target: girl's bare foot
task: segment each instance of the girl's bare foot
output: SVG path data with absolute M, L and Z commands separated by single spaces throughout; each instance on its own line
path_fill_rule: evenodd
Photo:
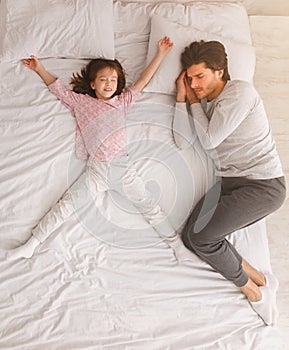
M 15 260 L 21 258 L 31 258 L 35 250 L 40 243 L 39 239 L 38 241 L 33 235 L 25 244 L 17 248 L 10 250 L 7 255 L 7 259 L 10 260 Z

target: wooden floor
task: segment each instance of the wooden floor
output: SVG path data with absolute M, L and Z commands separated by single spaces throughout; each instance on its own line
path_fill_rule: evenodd
M 256 49 L 257 61 L 255 79 L 255 85 L 262 97 L 267 111 L 273 133 L 282 162 L 287 182 L 287 187 L 289 187 L 289 16 L 250 16 L 250 21 L 253 44 Z M 268 217 L 267 221 L 268 235 L 272 267 L 274 272 L 279 279 L 280 285 L 278 293 L 278 306 L 280 314 L 279 322 L 279 326 L 284 332 L 288 338 L 288 350 L 289 348 L 289 237 L 289 201 L 287 192 L 287 199 L 282 208 Z

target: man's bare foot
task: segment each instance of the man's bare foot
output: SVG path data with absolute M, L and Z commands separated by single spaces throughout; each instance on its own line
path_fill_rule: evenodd
M 254 310 L 263 320 L 265 324 L 273 326 L 277 323 L 278 313 L 276 298 L 276 294 L 279 284 L 277 279 L 274 275 L 268 274 L 266 276 L 266 285 L 260 287 L 262 295 L 262 299 L 257 302 L 249 302 Z
M 278 313 L 276 301 L 276 293 L 278 286 L 278 280 L 273 275 L 269 275 L 264 276 L 265 285 L 259 286 L 249 277 L 248 281 L 245 285 L 240 288 L 241 292 L 246 296 L 250 304 L 253 309 L 262 319 L 266 325 L 275 325 L 277 321 Z
M 265 286 L 266 284 L 266 279 L 264 275 L 264 274 L 257 270 L 244 259 L 242 259 L 242 265 L 243 269 L 251 280 L 258 286 Z
M 253 281 L 249 277 L 248 281 L 244 286 L 240 287 L 241 292 L 247 297 L 250 302 L 256 302 L 261 300 L 262 298 L 262 294 L 258 285 Z

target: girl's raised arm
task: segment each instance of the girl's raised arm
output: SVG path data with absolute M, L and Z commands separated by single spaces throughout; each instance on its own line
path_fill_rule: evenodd
M 140 77 L 134 85 L 140 93 L 143 89 L 149 82 L 159 67 L 164 58 L 170 50 L 172 48 L 173 44 L 168 37 L 163 37 L 165 38 L 160 39 L 158 43 L 158 49 L 157 53 L 150 63 L 145 69 L 142 73 Z
M 32 55 L 31 57 L 27 59 L 23 59 L 22 61 L 24 65 L 34 71 L 40 76 L 47 86 L 53 83 L 56 79 L 53 75 L 46 71 L 46 70 L 40 62 L 37 57 Z

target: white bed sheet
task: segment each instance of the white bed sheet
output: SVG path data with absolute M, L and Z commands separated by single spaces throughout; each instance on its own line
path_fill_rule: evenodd
M 112 349 L 183 350 L 201 349 L 212 350 L 225 349 L 236 350 L 277 349 L 279 338 L 278 330 L 266 327 L 237 288 L 192 254 L 192 260 L 178 263 L 171 250 L 146 223 L 140 215 L 121 214 L 108 195 L 104 205 L 106 216 L 96 213 L 94 208 L 88 208 L 85 212 L 66 221 L 37 251 L 34 257 L 11 262 L 5 259 L 6 251 L 19 245 L 29 237 L 31 229 L 83 170 L 84 162 L 76 160 L 74 154 L 75 121 L 68 110 L 49 92 L 37 75 L 29 71 L 20 63 L 1 64 L 0 90 L 1 94 L 0 116 L 1 136 L 0 181 L 1 205 L 0 232 L 0 349 L 67 349 Z M 164 95 L 145 94 L 128 113 L 128 143 L 135 154 L 140 172 L 153 188 L 160 192 L 160 202 L 164 210 L 168 212 L 176 228 L 181 225 L 192 206 L 204 192 L 212 179 L 207 176 L 211 165 L 198 147 L 180 151 L 174 144 L 171 129 L 173 114 L 173 98 Z M 265 225 L 264 221 L 230 236 L 231 240 L 248 260 L 263 271 L 271 271 Z M 77 71 L 85 62 L 81 60 L 48 59 L 43 61 L 46 68 L 59 76 L 67 83 L 72 71 Z
M 74 349 L 153 350 L 273 350 L 282 346 L 278 329 L 265 326 L 238 289 L 193 254 L 191 261 L 177 262 L 171 249 L 161 241 L 154 230 L 148 225 L 140 214 L 133 215 L 119 210 L 114 196 L 106 195 L 102 213 L 97 212 L 93 206 L 67 220 L 36 252 L 35 256 L 28 260 L 6 261 L 6 252 L 27 240 L 33 227 L 83 171 L 85 163 L 76 159 L 74 153 L 75 121 L 68 110 L 52 95 L 38 77 L 19 63 L 0 63 L 0 127 L 1 133 L 0 170 L 0 349 L 39 350 Z M 181 152 L 175 145 L 172 134 L 173 108 L 174 100 L 172 96 L 144 93 L 139 101 L 130 110 L 128 116 L 128 147 L 142 175 L 151 189 L 159 195 L 160 206 L 167 212 L 176 229 L 180 229 L 189 211 L 213 181 L 211 164 L 197 144 Z M 122 15 L 116 35 L 116 54 L 128 72 L 128 82 L 134 81 L 144 65 L 148 45 L 149 33 L 141 29 L 142 40 L 137 33 L 123 33 L 122 22 L 127 28 L 131 17 Z M 250 227 L 232 234 L 230 239 L 245 258 L 263 272 L 272 272 L 264 220 Z M 77 71 L 87 61 L 81 60 L 51 58 L 43 61 L 45 67 L 68 83 L 71 73 Z M 251 43 L 248 26 L 236 27 L 228 35 L 247 43 Z M 151 4 L 146 6 L 146 13 L 161 11 L 165 4 L 158 10 Z M 224 27 L 217 28 L 224 34 Z M 200 20 L 200 25 L 209 23 Z M 200 2 L 199 9 L 205 9 Z

